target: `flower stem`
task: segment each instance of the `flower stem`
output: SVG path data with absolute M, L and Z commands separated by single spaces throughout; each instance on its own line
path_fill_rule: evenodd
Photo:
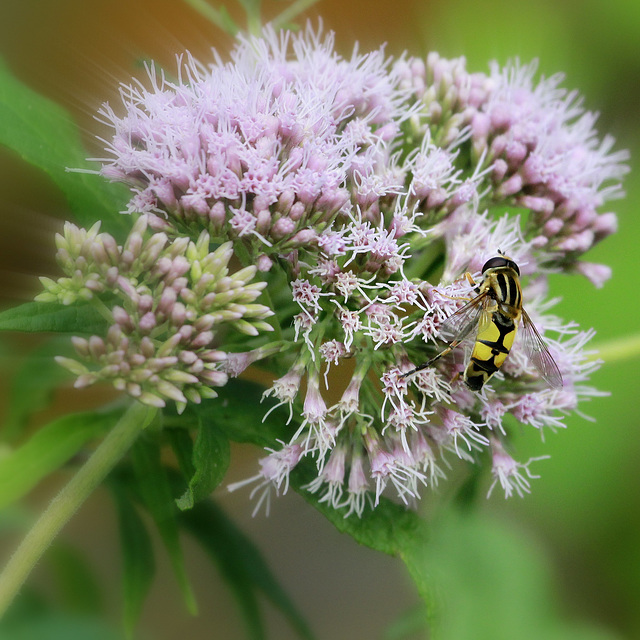
M 245 245 L 241 239 L 239 239 L 233 244 L 233 249 L 236 256 L 240 262 L 243 268 L 244 267 L 250 266 L 255 263 L 254 259 Z
M 33 568 L 59 532 L 82 504 L 128 450 L 144 427 L 148 425 L 158 410 L 136 402 L 130 407 L 97 448 L 84 465 L 53 500 L 28 533 L 10 559 L 0 577 L 0 619 L 7 610 Z
M 594 359 L 601 359 L 608 363 L 619 361 L 629 360 L 640 357 L 640 334 L 629 336 L 608 341 L 599 346 L 596 345 L 597 352 L 594 356 Z
M 239 28 L 226 11 L 216 9 L 204 0 L 186 0 L 187 4 L 200 13 L 219 28 L 230 35 L 234 36 L 238 33 Z
M 307 9 L 319 0 L 294 0 L 294 2 L 277 16 L 272 22 L 273 27 L 276 29 L 287 28 L 290 23 Z
M 107 322 L 111 324 L 114 322 L 113 313 L 105 303 L 96 296 L 94 296 L 91 301 L 91 303 L 93 306 Z
M 267 287 L 262 291 L 262 295 L 267 305 L 275 314 L 265 320 L 273 327 L 274 331 L 274 336 L 277 342 L 283 339 L 281 326 L 277 316 L 276 309 L 269 292 L 269 287 Z

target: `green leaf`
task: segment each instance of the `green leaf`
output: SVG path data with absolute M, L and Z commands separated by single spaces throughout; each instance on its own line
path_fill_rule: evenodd
M 294 0 L 290 5 L 271 21 L 274 29 L 293 28 L 296 26 L 291 22 L 297 18 L 319 0 Z
M 385 629 L 381 640 L 405 640 L 409 638 L 428 637 L 427 617 L 424 605 L 421 604 L 412 608 L 403 614 Z
M 86 412 L 69 415 L 55 420 L 39 430 L 22 446 L 0 457 L 0 508 L 5 506 L 21 498 L 43 478 L 67 462 L 75 455 L 91 440 L 102 435 L 115 424 L 124 410 L 120 408 L 107 411 Z
M 99 220 L 103 220 L 103 229 L 122 238 L 130 225 L 126 217 L 118 213 L 129 198 L 128 191 L 123 185 L 112 184 L 100 176 L 87 173 L 70 172 L 66 169 L 97 169 L 85 160 L 86 154 L 78 129 L 67 112 L 58 105 L 35 92 L 14 77 L 4 63 L 0 61 L 0 143 L 15 151 L 27 162 L 45 171 L 64 194 L 77 221 L 87 227 Z
M 265 414 L 270 407 L 260 403 L 265 388 L 252 382 L 235 379 L 217 391 L 220 397 L 204 402 L 193 409 L 196 413 L 210 420 L 216 427 L 224 432 L 230 440 L 238 442 L 248 442 L 263 446 L 274 446 L 278 438 L 284 440 L 292 433 L 291 428 L 286 425 L 288 414 L 281 408 L 274 411 L 263 421 Z
M 138 620 L 148 593 L 152 583 L 155 571 L 155 564 L 151 539 L 144 523 L 131 501 L 127 491 L 113 481 L 109 483 L 115 500 L 118 513 L 120 536 L 123 559 L 122 589 L 124 626 L 128 636 L 132 637 L 135 626 Z
M 228 468 L 230 460 L 230 449 L 228 439 L 218 430 L 214 426 L 212 422 L 201 418 L 198 432 L 193 450 L 192 459 L 194 470 L 187 491 L 175 502 L 181 510 L 191 509 L 196 502 L 210 495 L 222 480 Z
M 240 30 L 223 5 L 218 8 L 215 8 L 205 0 L 185 0 L 186 3 L 219 28 L 234 37 Z
M 469 638 L 517 638 L 521 640 L 577 640 L 615 638 L 615 634 L 567 620 L 562 614 L 548 561 L 541 552 L 539 543 L 527 532 L 489 515 L 468 511 L 450 510 L 431 526 L 429 540 L 425 543 L 415 543 L 405 547 L 404 560 L 414 573 L 428 576 L 432 591 L 437 594 L 429 606 L 433 637 L 442 640 L 465 640 Z
M 256 595 L 260 590 L 285 616 L 301 638 L 314 638 L 306 622 L 286 593 L 277 581 L 257 548 L 233 523 L 219 507 L 210 500 L 198 503 L 192 510 L 182 512 L 179 517 L 184 526 L 200 543 L 216 562 L 221 573 L 232 589 L 243 615 L 250 637 L 254 640 L 264 639 L 265 634 Z
M 36 412 L 48 406 L 53 392 L 70 375 L 54 359 L 55 355 L 72 356 L 72 349 L 69 338 L 52 338 L 28 354 L 20 363 L 11 377 L 8 393 L 8 413 L 2 431 L 2 440 L 11 442 L 19 436 L 31 416 Z
M 52 572 L 56 581 L 55 590 L 57 597 L 65 609 L 88 615 L 98 615 L 101 611 L 102 597 L 99 582 L 86 557 L 76 548 L 57 540 L 48 551 L 45 557 L 47 564 L 53 568 Z
M 417 512 L 382 497 L 374 510 L 367 505 L 361 517 L 344 517 L 345 510 L 336 510 L 324 502 L 320 502 L 320 497 L 302 488 L 318 474 L 314 464 L 307 460 L 302 460 L 291 474 L 291 485 L 302 497 L 330 520 L 339 531 L 348 534 L 361 544 L 390 555 L 400 555 L 409 541 L 421 536 L 424 529 L 423 523 Z
M 50 332 L 72 334 L 100 334 L 106 332 L 107 322 L 91 304 L 82 304 L 67 306 L 57 303 L 29 302 L 0 312 L 0 330 L 9 331 L 34 332 Z
M 26 617 L 18 622 L 0 623 L 0 637 L 5 640 L 122 640 L 122 635 L 108 626 L 105 622 L 89 616 L 72 616 L 67 614 L 50 612 L 52 613 L 40 613 L 36 616 Z
M 195 416 L 191 416 L 186 412 L 181 421 L 183 426 L 172 428 L 164 424 L 164 434 L 168 439 L 175 455 L 182 475 L 187 479 L 191 478 L 195 471 L 193 463 L 193 441 L 188 427 L 190 422 L 189 418 L 193 417 L 196 422 L 199 419 Z
M 197 611 L 196 601 L 186 573 L 182 551 L 179 539 L 179 530 L 176 516 L 178 512 L 166 471 L 161 462 L 160 449 L 157 443 L 150 438 L 143 435 L 136 442 L 131 451 L 139 493 L 154 521 L 168 553 L 186 604 L 190 612 L 195 615 Z

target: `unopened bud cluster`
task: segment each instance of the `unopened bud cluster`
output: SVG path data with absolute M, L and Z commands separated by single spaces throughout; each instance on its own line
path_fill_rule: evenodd
M 257 269 L 253 265 L 231 273 L 229 263 L 233 253 L 231 242 L 224 243 L 211 252 L 209 235 L 203 231 L 196 242 L 181 237 L 172 241 L 163 233 L 147 234 L 147 220 L 142 217 L 135 224 L 125 243 L 120 247 L 109 234 L 99 232 L 99 223 L 87 231 L 67 222 L 63 235 L 57 235 L 57 259 L 66 276 L 54 281 L 43 277 L 45 291 L 36 298 L 41 301 L 60 302 L 66 305 L 81 301 L 93 304 L 105 317 L 109 325 L 104 336 L 77 337 L 73 340 L 79 359 L 58 358 L 61 364 L 78 376 L 75 386 L 84 387 L 99 381 L 109 381 L 117 388 L 149 405 L 164 406 L 167 400 L 175 401 L 179 407 L 217 395 L 212 388 L 226 384 L 227 375 L 219 369 L 227 354 L 217 348 L 217 334 L 223 326 L 253 336 L 273 328 L 264 319 L 273 314 L 269 307 L 254 302 L 264 287 L 265 282 L 253 282 Z

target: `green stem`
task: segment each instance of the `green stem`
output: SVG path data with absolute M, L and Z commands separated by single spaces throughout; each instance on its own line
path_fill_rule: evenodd
M 239 32 L 239 28 L 225 10 L 223 11 L 213 8 L 206 0 L 185 0 L 190 6 L 214 24 L 219 28 L 234 37 Z
M 283 11 L 271 21 L 275 29 L 279 29 L 286 28 L 290 23 L 294 19 L 318 1 L 319 0 L 295 0 L 290 6 Z
M 405 269 L 405 273 L 408 279 L 417 278 L 424 280 L 428 280 L 435 270 L 442 267 L 445 255 L 442 247 L 439 243 L 434 246 L 432 242 L 422 252 L 417 251 L 414 255 L 410 265 Z
M 608 341 L 599 346 L 596 345 L 597 352 L 592 359 L 601 359 L 608 363 L 633 359 L 640 356 L 640 335 L 635 335 Z
M 247 17 L 247 23 L 248 33 L 255 36 L 259 36 L 262 30 L 261 9 L 261 0 L 238 0 L 244 9 Z
M 238 239 L 233 246 L 234 252 L 243 267 L 251 266 L 251 265 L 255 264 L 255 260 L 253 258 L 245 245 L 241 239 Z
M 4 615 L 35 565 L 63 527 L 88 497 L 129 449 L 141 431 L 155 416 L 158 410 L 135 402 L 127 411 L 104 439 L 84 465 L 53 500 L 28 533 L 10 559 L 0 577 L 0 618 Z
M 114 320 L 112 311 L 105 303 L 96 296 L 92 297 L 91 304 L 109 324 L 113 324 Z
M 248 31 L 251 35 L 256 36 L 260 36 L 262 29 L 262 21 L 259 13 L 248 13 L 247 17 Z
M 266 304 L 275 314 L 265 320 L 274 328 L 274 336 L 277 341 L 282 341 L 283 339 L 281 326 L 277 316 L 277 311 L 273 302 L 269 290 L 268 286 L 264 288 L 261 294 L 265 300 Z

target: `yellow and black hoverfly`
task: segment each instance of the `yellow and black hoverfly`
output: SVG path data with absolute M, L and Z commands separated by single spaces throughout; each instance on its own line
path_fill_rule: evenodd
M 483 281 L 477 286 L 470 274 L 466 274 L 467 280 L 475 286 L 476 296 L 443 322 L 439 333 L 448 343 L 448 347 L 427 362 L 406 373 L 401 377 L 406 377 L 426 368 L 458 346 L 476 330 L 476 336 L 471 356 L 463 376 L 464 381 L 471 390 L 480 391 L 484 385 L 500 368 L 511 350 L 521 319 L 525 353 L 544 380 L 553 388 L 562 388 L 563 382 L 561 373 L 543 340 L 522 305 L 522 292 L 519 280 L 520 272 L 518 265 L 506 255 L 502 254 L 487 260 L 482 269 Z

